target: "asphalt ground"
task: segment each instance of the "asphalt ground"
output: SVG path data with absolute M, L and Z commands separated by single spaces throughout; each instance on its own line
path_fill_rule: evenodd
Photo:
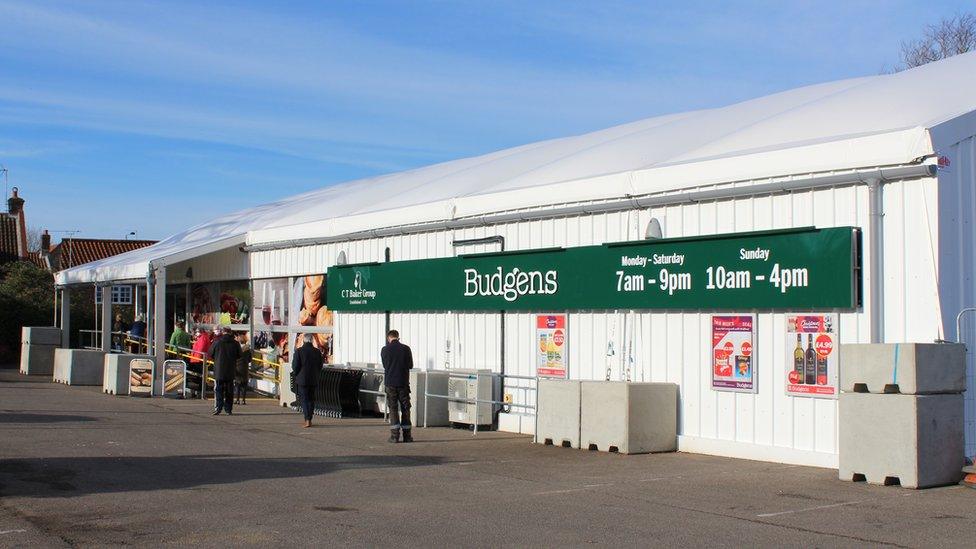
M 836 471 L 681 453 L 627 456 L 536 445 L 527 437 L 501 433 L 478 433 L 443 428 L 417 429 L 415 444 L 387 444 L 388 431 L 380 419 L 318 419 L 312 429 L 301 429 L 301 417 L 268 402 L 236 407 L 234 416 L 211 417 L 209 402 L 107 396 L 94 387 L 67 387 L 0 369 L 0 547 L 216 545 L 231 546 L 401 546 L 410 547 L 646 545 L 729 547 L 974 546 L 976 490 L 955 486 L 920 491 L 838 481 Z

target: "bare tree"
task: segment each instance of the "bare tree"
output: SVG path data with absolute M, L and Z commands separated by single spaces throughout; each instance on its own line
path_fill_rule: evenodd
M 960 14 L 926 26 L 921 39 L 902 42 L 901 49 L 901 70 L 915 67 L 963 53 L 976 50 L 976 14 Z
M 28 227 L 26 235 L 27 243 L 27 250 L 30 252 L 38 252 L 41 248 L 41 241 L 42 229 L 35 227 Z

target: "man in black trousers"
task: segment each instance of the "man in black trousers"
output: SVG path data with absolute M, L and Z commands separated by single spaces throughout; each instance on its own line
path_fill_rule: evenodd
M 225 409 L 228 415 L 232 415 L 234 388 L 234 380 L 237 363 L 241 356 L 242 351 L 240 346 L 233 336 L 229 327 L 223 327 L 221 336 L 210 348 L 208 352 L 214 363 L 214 384 L 215 406 L 213 415 L 218 415 Z
M 305 421 L 303 428 L 311 428 L 311 420 L 314 412 L 315 402 L 315 394 L 320 374 L 323 364 L 323 357 L 321 352 L 313 346 L 313 334 L 305 334 L 303 338 L 304 344 L 295 352 L 292 362 L 292 370 L 294 377 L 296 391 L 300 399 Z
M 409 370 L 413 368 L 412 352 L 410 348 L 399 341 L 399 334 L 397 330 L 390 330 L 387 335 L 387 345 L 381 350 L 381 357 L 385 373 L 385 381 L 386 399 L 391 427 L 390 443 L 399 443 L 401 430 L 404 443 L 413 442 L 410 414 L 411 403 L 410 399 Z

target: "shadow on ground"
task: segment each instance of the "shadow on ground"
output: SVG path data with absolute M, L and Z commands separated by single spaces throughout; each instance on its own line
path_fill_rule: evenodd
M 97 421 L 95 417 L 69 414 L 53 414 L 22 412 L 13 412 L 4 410 L 0 415 L 0 423 L 25 424 L 57 423 L 74 422 L 88 422 Z
M 406 458 L 395 456 L 362 455 L 330 457 L 278 458 L 237 458 L 223 455 L 209 456 L 188 455 L 160 457 L 102 457 L 15 459 L 0 460 L 0 497 L 22 496 L 35 497 L 73 497 L 91 494 L 192 488 L 210 485 L 232 484 L 251 480 L 316 477 L 345 470 L 433 466 L 445 462 L 441 457 Z

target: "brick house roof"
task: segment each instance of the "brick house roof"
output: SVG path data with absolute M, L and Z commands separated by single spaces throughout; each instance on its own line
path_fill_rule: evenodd
M 53 246 L 50 252 L 52 270 L 56 271 L 106 258 L 154 244 L 156 241 L 146 240 L 100 239 L 77 238 L 63 239 L 59 244 Z
M 19 244 L 18 220 L 16 216 L 12 216 L 3 212 L 0 216 L 0 261 L 6 262 L 21 259 L 21 254 Z
M 11 195 L 7 200 L 8 211 L 0 213 L 0 262 L 4 262 L 27 259 L 27 233 L 23 207 L 25 202 L 18 194 L 18 187 L 13 187 Z

